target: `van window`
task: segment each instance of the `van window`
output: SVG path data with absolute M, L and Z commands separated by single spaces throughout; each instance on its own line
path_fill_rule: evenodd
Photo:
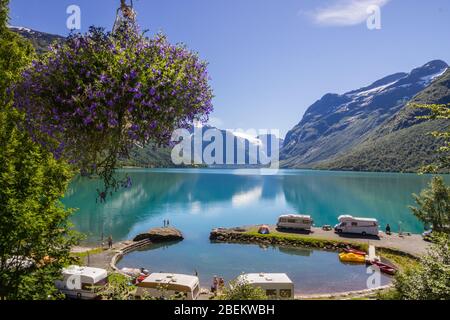
M 297 220 L 293 219 L 288 219 L 288 223 L 297 223 Z
M 303 219 L 303 224 L 309 224 L 310 222 L 310 221 L 305 219 L 304 221 Z
M 346 222 L 342 222 L 340 225 L 342 227 L 344 227 L 348 224 Z
M 266 296 L 269 297 L 276 297 L 277 293 L 277 290 L 273 289 L 270 289 L 266 290 Z
M 351 226 L 355 227 L 358 226 L 357 222 L 353 222 L 352 221 Z
M 292 293 L 293 292 L 289 289 L 281 289 L 280 292 L 280 297 L 283 298 L 290 298 Z

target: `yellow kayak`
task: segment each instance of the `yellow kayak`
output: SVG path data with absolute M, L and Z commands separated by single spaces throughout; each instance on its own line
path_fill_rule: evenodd
M 343 262 L 363 263 L 365 263 L 365 257 L 361 255 L 359 255 L 352 253 L 346 253 L 344 252 L 339 254 L 339 259 Z

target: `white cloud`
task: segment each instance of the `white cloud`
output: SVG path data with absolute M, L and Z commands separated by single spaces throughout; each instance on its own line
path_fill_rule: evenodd
M 319 8 L 307 14 L 312 16 L 314 22 L 320 25 L 335 26 L 350 26 L 359 24 L 365 22 L 370 15 L 367 10 L 372 6 L 379 6 L 380 8 L 387 4 L 390 0 L 336 0 L 327 6 Z

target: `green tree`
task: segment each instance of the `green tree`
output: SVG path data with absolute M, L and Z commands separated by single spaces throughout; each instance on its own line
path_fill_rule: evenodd
M 449 248 L 450 242 L 447 235 L 441 235 L 436 237 L 434 243 L 425 256 L 421 257 L 419 266 L 407 270 L 398 274 L 394 281 L 396 292 L 392 298 L 404 300 L 450 300 L 450 252 Z
M 450 125 L 447 123 L 444 130 L 440 131 L 436 131 L 431 133 L 435 138 L 442 141 L 442 145 L 438 150 L 441 154 L 441 156 L 438 163 L 422 168 L 422 172 L 438 172 L 441 170 L 446 170 L 450 169 Z M 414 107 L 426 110 L 428 114 L 423 116 L 418 117 L 419 119 L 432 120 L 450 120 L 450 104 L 432 104 L 428 105 L 415 105 Z
M 134 299 L 134 293 L 136 289 L 135 285 L 130 284 L 130 279 L 123 275 L 116 273 L 112 273 L 108 278 L 108 283 L 104 286 L 96 289 L 99 296 L 106 300 L 130 300 Z
M 262 288 L 253 286 L 246 279 L 242 276 L 230 282 L 229 286 L 224 289 L 223 294 L 219 295 L 219 299 L 224 300 L 267 300 L 267 296 Z
M 0 6 L 0 187 L 0 299 L 46 299 L 59 297 L 54 286 L 54 280 L 59 277 L 61 268 L 70 262 L 70 247 L 79 240 L 70 227 L 67 219 L 72 211 L 64 208 L 60 201 L 72 176 L 72 171 L 66 163 L 55 160 L 52 155 L 34 143 L 20 125 L 23 116 L 12 107 L 10 87 L 19 78 L 22 71 L 29 63 L 33 56 L 33 50 L 30 44 L 18 35 L 10 32 L 6 26 L 8 7 L 8 1 L 1 0 Z
M 419 196 L 414 194 L 415 202 L 416 200 L 417 207 L 410 207 L 414 215 L 426 225 L 432 226 L 434 231 L 439 232 L 450 232 L 450 187 L 447 187 L 442 177 L 435 176 L 429 185 L 429 189 L 423 190 Z

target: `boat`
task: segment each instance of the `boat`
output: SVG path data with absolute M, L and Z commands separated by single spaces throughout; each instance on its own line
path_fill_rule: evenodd
M 365 256 L 353 253 L 348 253 L 344 252 L 339 254 L 339 258 L 342 262 L 361 263 L 365 263 L 366 261 Z
M 343 250 L 347 253 L 353 253 L 357 255 L 365 256 L 366 254 L 366 252 L 358 250 L 351 248 L 346 248 Z
M 391 275 L 396 275 L 394 274 L 398 271 L 397 270 L 396 268 L 386 264 L 378 261 L 375 261 L 371 264 L 376 266 L 379 268 L 381 272 Z

